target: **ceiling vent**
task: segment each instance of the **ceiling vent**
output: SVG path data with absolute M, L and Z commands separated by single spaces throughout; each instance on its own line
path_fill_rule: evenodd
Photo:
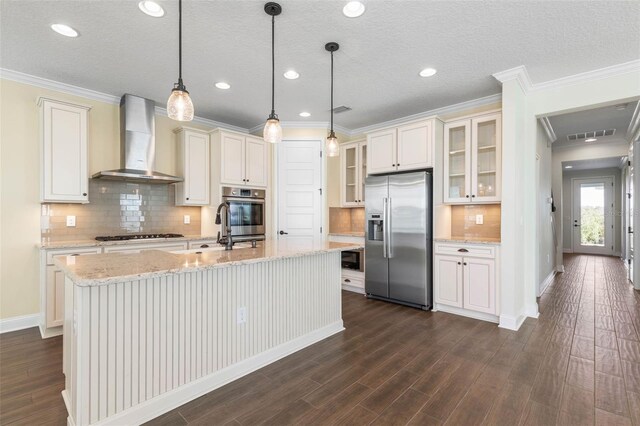
M 616 129 L 609 129 L 607 130 L 600 130 L 581 133 L 572 134 L 567 136 L 567 140 L 570 141 L 582 140 L 584 139 L 601 137 L 606 136 L 614 136 Z
M 335 107 L 333 110 L 334 114 L 337 114 L 346 112 L 352 110 L 352 108 L 342 105 L 341 106 Z

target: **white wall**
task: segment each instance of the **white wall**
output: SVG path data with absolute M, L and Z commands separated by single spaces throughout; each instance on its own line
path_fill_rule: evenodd
M 536 280 L 537 286 L 537 295 L 541 294 L 541 285 L 555 269 L 555 227 L 554 220 L 549 201 L 552 193 L 552 178 L 551 174 L 552 166 L 552 151 L 547 136 L 542 126 L 538 121 L 536 132 L 537 168 L 536 166 L 538 188 L 536 192 L 537 196 L 538 224 L 538 266 Z

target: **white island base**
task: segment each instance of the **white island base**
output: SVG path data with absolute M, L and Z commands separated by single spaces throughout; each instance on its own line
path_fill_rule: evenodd
M 193 270 L 161 274 L 157 272 L 116 280 L 111 276 L 83 280 L 72 258 L 58 263 L 67 274 L 64 300 L 67 307 L 64 324 L 64 367 L 66 386 L 63 395 L 69 413 L 68 425 L 104 424 L 141 424 L 296 351 L 343 330 L 340 287 L 340 252 L 332 242 L 334 251 L 318 251 L 301 255 L 211 265 L 216 259 L 209 258 L 209 265 L 201 266 L 208 258 L 183 255 L 185 267 Z M 180 256 L 161 252 L 147 252 L 138 255 L 141 259 L 153 253 L 163 256 Z M 98 255 L 106 262 L 118 261 L 116 255 Z

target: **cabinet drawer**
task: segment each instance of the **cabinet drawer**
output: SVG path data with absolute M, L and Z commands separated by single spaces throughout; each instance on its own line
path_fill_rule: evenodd
M 67 249 L 51 250 L 47 250 L 46 257 L 47 265 L 54 265 L 53 258 L 56 256 L 77 255 L 94 254 L 98 254 L 102 252 L 102 249 L 99 247 L 92 247 L 90 248 L 81 248 L 73 249 L 71 248 Z
M 169 243 L 147 244 L 122 245 L 108 246 L 104 248 L 104 253 L 138 253 L 142 251 L 149 250 L 175 251 L 180 250 L 187 250 L 187 242 L 183 242 L 181 243 Z
M 198 241 L 192 241 L 188 243 L 188 248 L 190 249 L 203 248 L 210 248 L 219 246 L 219 245 L 216 240 L 202 240 Z
M 358 277 L 354 277 L 349 275 L 347 276 L 343 275 L 341 281 L 343 286 L 344 285 L 364 289 L 364 279 Z
M 450 255 L 469 257 L 490 258 L 495 258 L 496 252 L 495 253 L 496 247 L 495 246 L 480 244 L 476 245 L 448 243 L 435 243 L 435 254 Z

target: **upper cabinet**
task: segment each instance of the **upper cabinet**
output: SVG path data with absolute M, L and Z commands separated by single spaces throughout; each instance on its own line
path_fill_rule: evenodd
M 217 129 L 211 133 L 213 149 L 216 150 L 214 158 L 219 160 L 219 165 L 214 162 L 214 168 L 220 167 L 220 184 L 227 185 L 257 187 L 266 187 L 268 183 L 268 146 L 262 139 L 251 135 Z
M 363 141 L 355 141 L 341 145 L 340 161 L 341 165 L 341 207 L 359 207 L 364 206 L 364 184 L 367 173 L 367 143 L 364 139 Z
M 40 202 L 88 203 L 88 116 L 89 107 L 45 98 L 39 98 L 41 139 L 41 185 Z
M 175 204 L 181 206 L 202 206 L 210 204 L 210 147 L 209 134 L 200 130 L 185 128 L 180 128 L 175 131 L 177 138 L 177 173 L 184 178 L 184 181 L 175 184 Z
M 424 169 L 434 167 L 434 157 L 436 138 L 436 127 L 441 126 L 441 122 L 436 118 L 425 120 L 389 129 L 382 130 L 368 134 L 367 138 L 368 150 L 367 154 L 368 174 L 376 174 L 400 171 Z
M 445 123 L 444 140 L 444 203 L 490 203 L 501 202 L 501 113 L 493 113 Z

